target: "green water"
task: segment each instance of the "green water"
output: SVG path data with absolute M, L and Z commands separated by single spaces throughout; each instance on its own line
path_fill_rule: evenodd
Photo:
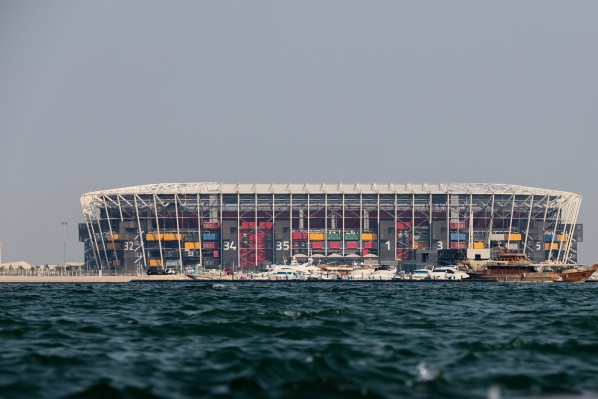
M 496 397 L 598 398 L 598 284 L 405 283 L 385 282 L 325 282 L 151 283 L 119 284 L 0 284 L 0 398 L 96 398 L 301 397 L 443 398 Z

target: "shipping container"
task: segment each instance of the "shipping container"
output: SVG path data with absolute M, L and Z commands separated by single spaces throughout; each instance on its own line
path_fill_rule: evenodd
M 377 239 L 377 235 L 374 233 L 363 233 L 362 236 L 362 240 L 365 241 L 372 241 Z
M 297 231 L 292 233 L 292 239 L 295 240 L 307 240 L 308 236 L 308 233 L 306 232 L 299 232 Z
M 332 233 L 328 233 L 328 240 L 335 241 L 340 241 L 342 238 L 341 234 L 337 232 L 330 232 Z
M 215 241 L 219 239 L 219 233 L 217 232 L 203 232 L 202 235 L 202 241 Z
M 184 249 L 200 249 L 201 247 L 201 246 L 200 242 L 185 242 L 184 245 Z
M 349 233 L 345 233 L 345 240 L 350 241 L 358 241 L 359 239 L 359 234 L 355 232 L 347 232 Z
M 215 241 L 207 241 L 203 243 L 203 248 L 208 249 L 215 249 L 219 248 L 219 242 Z
M 207 221 L 203 222 L 203 229 L 208 230 L 215 230 L 219 229 L 219 222 L 213 221 Z
M 466 239 L 466 234 L 464 233 L 450 233 L 450 240 L 453 241 L 465 241 Z
M 269 221 L 267 222 L 259 222 L 258 225 L 258 229 L 262 229 L 269 230 L 273 228 L 273 222 Z
M 323 241 L 325 238 L 325 234 L 323 233 L 319 233 L 320 232 L 316 233 L 310 233 L 310 235 L 309 236 L 311 241 Z
M 311 248 L 314 249 L 323 249 L 323 241 L 315 241 L 311 242 Z
M 449 246 L 451 250 L 452 249 L 464 249 L 467 247 L 467 243 L 465 242 L 460 242 L 456 241 L 458 242 L 450 242 Z
M 396 224 L 397 230 L 410 230 L 411 228 L 411 222 L 397 222 Z
M 449 229 L 454 230 L 463 230 L 467 227 L 466 226 L 465 222 L 459 221 L 458 222 L 452 221 L 454 222 L 449 222 Z
M 117 250 L 122 249 L 122 243 L 114 242 L 116 243 L 109 242 L 106 244 L 106 248 L 109 250 Z
M 163 240 L 166 241 L 175 241 L 184 239 L 182 234 L 170 233 L 167 233 L 163 234 Z

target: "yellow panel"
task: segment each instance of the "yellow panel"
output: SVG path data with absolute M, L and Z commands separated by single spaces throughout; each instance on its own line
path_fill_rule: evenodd
M 149 266 L 161 266 L 161 260 L 159 259 L 150 259 L 149 264 Z
M 474 249 L 481 249 L 485 248 L 485 243 L 483 242 L 474 242 Z
M 324 233 L 310 233 L 310 240 L 315 241 L 322 241 L 326 238 L 325 237 Z
M 416 249 L 427 249 L 429 245 L 428 242 L 421 241 L 423 242 L 414 242 L 413 244 L 413 248 Z
M 151 241 L 155 240 L 154 235 L 153 233 L 147 233 L 146 235 L 146 239 L 147 241 Z
M 362 240 L 367 241 L 372 241 L 377 239 L 377 235 L 373 233 L 363 233 L 362 236 Z
M 118 241 L 120 238 L 119 234 L 115 234 L 117 233 L 113 234 L 107 234 L 107 240 L 110 241 Z
M 557 237 L 557 240 L 560 241 L 568 241 L 568 235 L 559 234 Z
M 522 237 L 523 236 L 519 233 L 514 233 L 510 234 L 505 234 L 505 240 L 510 241 L 521 241 Z
M 201 247 L 201 246 L 200 242 L 185 242 L 184 244 L 184 248 L 187 249 L 200 249 Z
M 559 248 L 559 244 L 557 243 L 545 243 L 544 245 L 544 249 L 546 250 L 550 250 L 550 249 L 554 250 L 558 250 Z

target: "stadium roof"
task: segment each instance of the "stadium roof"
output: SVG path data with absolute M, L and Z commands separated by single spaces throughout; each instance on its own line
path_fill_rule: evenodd
M 409 183 L 403 184 L 387 183 L 383 184 L 375 183 L 362 184 L 358 183 L 347 184 L 343 183 L 333 184 L 322 183 L 318 184 L 307 183 L 303 184 L 279 183 L 265 184 L 239 183 L 233 184 L 210 182 L 202 183 L 171 183 L 151 184 L 103 190 L 86 193 L 81 196 L 81 203 L 90 201 L 97 196 L 123 195 L 166 194 L 233 194 L 242 193 L 271 194 L 275 193 L 282 194 L 292 193 L 297 194 L 425 194 L 437 194 L 462 193 L 473 194 L 546 195 L 563 197 L 570 200 L 574 199 L 581 200 L 581 195 L 569 192 L 507 184 L 467 183 L 413 184 Z

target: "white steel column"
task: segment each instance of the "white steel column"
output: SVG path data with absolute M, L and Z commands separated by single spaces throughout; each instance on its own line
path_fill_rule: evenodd
M 531 222 L 533 206 L 534 206 L 534 196 L 532 193 L 531 197 L 531 201 L 528 214 L 526 229 L 525 239 L 524 244 L 523 253 L 526 253 L 527 248 L 527 244 L 529 237 L 529 231 Z
M 118 259 L 115 246 L 114 237 L 114 232 L 112 228 L 109 214 L 107 205 L 105 200 L 105 196 L 102 197 L 104 207 L 106 214 L 108 224 L 110 233 L 110 238 L 111 240 L 114 257 L 116 259 Z
M 146 256 L 146 251 L 144 245 L 144 232 L 141 227 L 139 211 L 137 201 L 137 197 L 136 193 L 133 197 L 134 201 L 136 217 L 138 226 L 138 228 L 140 243 L 142 251 L 144 266 L 145 269 L 148 265 L 148 264 Z M 141 198 L 138 199 L 143 202 Z
M 201 194 L 197 193 L 196 196 L 197 215 L 198 229 L 198 235 L 197 246 L 200 248 L 195 248 L 193 249 L 198 249 L 199 253 L 199 259 L 200 267 L 203 271 L 204 267 L 203 262 L 203 242 L 202 237 L 201 218 L 200 195 Z M 197 245 L 193 244 L 194 248 Z
M 181 247 L 182 235 L 180 231 L 179 217 L 178 206 L 178 194 L 175 194 L 174 198 L 175 202 L 175 212 L 176 220 L 177 236 L 176 236 L 178 244 L 179 254 L 179 274 L 183 274 L 182 248 Z
M 509 227 L 507 242 L 507 248 L 510 252 L 510 240 L 512 231 L 513 213 L 514 215 L 515 202 L 516 196 L 514 192 L 512 195 L 512 204 L 510 216 Z
M 488 232 L 487 243 L 487 248 L 490 248 L 490 245 L 491 237 L 493 233 L 494 211 L 495 196 L 494 192 L 491 195 L 491 211 L 490 215 L 491 215 L 489 228 Z
M 154 209 L 155 213 L 155 217 L 157 230 L 159 247 L 160 256 L 160 260 L 162 268 L 164 268 L 164 263 L 162 247 L 162 243 L 160 227 L 158 215 L 157 204 L 157 197 L 155 193 L 153 196 Z

